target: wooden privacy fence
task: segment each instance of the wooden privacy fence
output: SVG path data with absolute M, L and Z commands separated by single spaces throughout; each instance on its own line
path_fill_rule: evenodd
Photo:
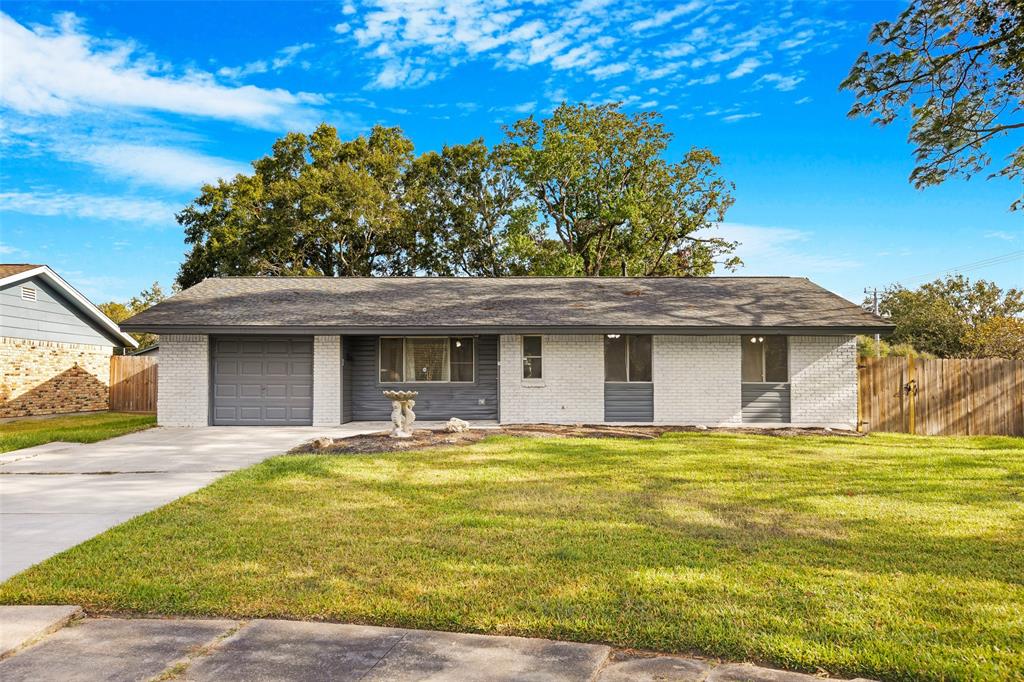
M 109 410 L 114 411 L 156 413 L 158 358 L 148 356 L 115 356 L 111 356 L 110 369 L 109 398 Z
M 859 362 L 859 392 L 858 409 L 861 430 L 909 433 L 928 435 L 1024 435 L 1024 361 L 996 359 L 912 359 L 900 357 L 861 358 Z

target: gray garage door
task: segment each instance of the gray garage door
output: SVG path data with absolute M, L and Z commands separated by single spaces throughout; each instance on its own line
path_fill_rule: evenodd
M 213 407 L 212 424 L 217 425 L 308 425 L 312 423 L 312 361 L 313 345 L 311 337 L 213 337 Z

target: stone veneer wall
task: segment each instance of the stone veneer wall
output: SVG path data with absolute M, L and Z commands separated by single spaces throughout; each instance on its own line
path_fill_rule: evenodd
M 500 422 L 505 423 L 601 423 L 604 418 L 604 362 L 603 337 L 599 335 L 542 335 L 543 380 L 523 380 L 522 375 L 522 337 L 518 335 L 501 335 L 500 340 Z
M 110 361 L 113 349 L 107 346 L 0 337 L 0 417 L 14 417 L 102 410 L 108 410 Z
M 789 353 L 791 392 L 791 419 L 794 424 L 856 428 L 857 420 L 858 381 L 856 336 L 790 336 L 789 341 Z
M 158 425 L 196 427 L 209 425 L 209 337 L 205 335 L 168 335 L 159 336 L 159 357 L 157 419 Z

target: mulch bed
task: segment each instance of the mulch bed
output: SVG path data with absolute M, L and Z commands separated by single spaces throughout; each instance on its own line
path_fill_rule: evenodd
M 666 433 L 687 432 L 706 432 L 785 437 L 810 436 L 837 436 L 860 437 L 865 435 L 850 431 L 815 428 L 702 428 L 691 426 L 649 426 L 565 425 L 538 424 L 508 426 L 489 428 L 475 428 L 465 432 L 449 433 L 442 429 L 419 429 L 414 431 L 413 437 L 405 439 L 391 438 L 387 431 L 355 436 L 334 440 L 324 447 L 319 447 L 325 439 L 317 439 L 306 442 L 293 449 L 290 454 L 316 453 L 321 454 L 355 454 L 417 450 L 435 447 L 470 444 L 492 435 L 507 435 L 523 437 L 606 438 L 619 438 L 643 440 L 655 439 Z

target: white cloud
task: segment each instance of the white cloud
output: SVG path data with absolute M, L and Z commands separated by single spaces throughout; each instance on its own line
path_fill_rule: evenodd
M 113 220 L 152 225 L 174 225 L 174 214 L 180 207 L 167 202 L 122 196 L 107 196 L 40 191 L 16 192 L 0 192 L 0 210 L 42 216 L 64 216 L 102 220 Z
M 801 105 L 809 103 L 814 100 L 811 97 L 807 96 L 803 97 L 802 97 L 794 102 L 795 105 Z
M 529 102 L 525 102 L 518 105 L 512 107 L 513 112 L 522 114 L 525 113 L 531 113 L 535 111 L 537 103 L 534 100 Z
M 632 68 L 630 64 L 626 62 L 616 62 L 591 69 L 588 73 L 597 80 L 602 80 L 628 71 Z
M 102 41 L 83 33 L 76 18 L 69 14 L 59 15 L 55 28 L 41 27 L 27 28 L 4 13 L 0 13 L 0 40 L 4 45 L 4 67 L 0 72 L 0 103 L 21 114 L 67 116 L 84 109 L 118 107 L 234 121 L 259 128 L 307 127 L 317 120 L 310 107 L 325 102 L 321 95 L 247 86 L 233 87 L 218 83 L 214 75 L 204 71 L 189 71 L 176 76 L 169 65 L 157 63 L 152 57 L 139 54 L 138 46 L 129 42 Z
M 822 248 L 814 232 L 789 228 L 759 226 L 747 224 L 726 222 L 719 225 L 717 230 L 711 231 L 707 234 L 741 242 L 735 253 L 744 261 L 744 267 L 737 273 L 748 275 L 776 275 L 807 276 L 819 273 L 828 273 L 860 267 L 863 263 L 841 255 L 821 255 L 831 252 Z
M 814 31 L 810 30 L 805 30 L 799 32 L 792 38 L 783 41 L 779 43 L 779 49 L 784 50 L 789 50 L 809 42 L 814 35 Z
M 75 147 L 66 150 L 66 157 L 97 167 L 109 176 L 142 182 L 148 184 L 180 190 L 198 190 L 203 183 L 214 183 L 219 178 L 229 179 L 237 173 L 243 173 L 249 170 L 247 166 L 227 159 L 205 155 L 185 149 L 143 144 L 104 144 Z
M 21 257 L 27 254 L 22 250 L 4 243 L 0 243 L 0 256 L 12 256 Z
M 764 64 L 760 59 L 751 57 L 745 59 L 732 71 L 727 76 L 728 79 L 736 79 L 751 73 Z
M 800 83 L 804 80 L 802 76 L 789 76 L 776 73 L 769 73 L 760 77 L 756 82 L 759 85 L 767 83 L 773 85 L 776 90 L 787 92 L 792 90 Z
M 630 27 L 631 30 L 639 32 L 662 26 L 682 15 L 690 13 L 699 9 L 703 6 L 703 2 L 693 1 L 684 4 L 678 5 L 674 9 L 656 12 L 652 17 L 634 22 Z
M 711 85 L 719 82 L 721 78 L 719 74 L 710 74 L 702 78 L 692 79 L 687 81 L 687 85 Z
M 757 112 L 751 112 L 749 113 L 740 113 L 728 115 L 723 117 L 722 120 L 725 122 L 732 123 L 747 119 L 759 117 L 762 115 Z
M 1003 240 L 1004 241 L 1016 241 L 1019 236 L 1005 231 L 998 230 L 996 231 L 990 231 L 985 234 L 986 238 Z

